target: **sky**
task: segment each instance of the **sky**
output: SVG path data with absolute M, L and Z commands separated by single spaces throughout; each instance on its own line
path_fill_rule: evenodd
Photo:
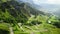
M 60 4 L 60 0 L 32 0 L 34 3 L 40 5 L 38 4 L 42 3 L 45 4 L 43 3 L 50 4 Z
M 22 1 L 32 3 L 39 5 L 42 4 L 56 4 L 60 5 L 60 0 L 20 0 Z

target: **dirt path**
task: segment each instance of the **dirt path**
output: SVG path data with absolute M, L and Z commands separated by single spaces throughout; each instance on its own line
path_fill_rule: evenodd
M 15 34 L 13 32 L 13 28 L 10 26 L 9 25 L 10 34 Z

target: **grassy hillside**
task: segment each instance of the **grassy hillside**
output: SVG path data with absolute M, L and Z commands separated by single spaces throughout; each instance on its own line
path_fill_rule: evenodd
M 27 3 L 20 3 L 15 0 L 8 0 L 10 1 L 6 0 L 0 0 L 0 33 L 2 34 L 10 34 L 11 32 L 11 31 L 15 34 L 60 34 L 60 19 L 57 17 L 49 13 L 45 13 L 44 11 L 40 11 L 36 9 L 34 8 L 36 7 L 32 7 L 31 4 Z M 29 5 L 30 5 L 30 6 L 29 7 Z M 5 33 L 3 33 L 3 32 L 4 32 Z

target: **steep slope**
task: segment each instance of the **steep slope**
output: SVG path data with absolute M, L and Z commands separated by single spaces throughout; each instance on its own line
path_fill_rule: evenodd
M 29 12 L 24 8 L 25 3 L 24 5 L 23 3 L 21 4 L 20 4 L 16 1 L 12 0 L 12 1 L 5 2 L 1 2 L 0 5 L 0 10 L 1 14 L 0 14 L 1 16 L 0 17 L 3 17 L 5 18 L 4 19 L 3 18 L 1 18 L 0 19 L 3 19 L 3 20 L 6 18 L 8 18 L 4 16 L 8 16 L 11 15 L 10 18 L 11 16 L 18 21 L 22 21 L 22 22 L 27 20 L 30 16 Z M 2 14 L 4 15 L 2 16 L 1 13 Z M 9 16 L 8 19 L 10 19 Z M 7 14 L 6 15 L 6 13 L 7 13 Z M 7 15 L 8 14 L 10 15 Z
M 0 20 L 3 20 L 3 22 L 7 22 L 7 23 L 11 22 L 15 23 L 13 22 L 18 22 L 25 23 L 31 15 L 32 13 L 32 15 L 36 15 L 36 16 L 40 14 L 43 15 L 45 15 L 45 13 L 36 9 L 35 10 L 35 6 L 34 8 L 30 3 L 30 5 L 29 7 L 29 3 L 20 3 L 14 0 L 7 1 L 7 0 L 5 1 L 7 2 L 2 2 L 1 0 L 0 6 L 0 10 L 1 14 L 0 12 L 1 17 L 0 15 Z M 7 16 L 8 16 L 8 17 L 7 18 Z

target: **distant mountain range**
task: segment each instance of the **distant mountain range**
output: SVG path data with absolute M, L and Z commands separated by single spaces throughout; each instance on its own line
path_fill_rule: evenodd
M 29 1 L 25 0 L 21 0 L 23 2 L 27 2 L 31 4 L 31 6 L 32 6 L 41 11 L 49 13 L 52 13 L 56 15 L 58 13 L 59 15 L 60 11 L 60 5 L 56 4 L 44 4 L 40 3 L 40 5 L 37 5 L 32 2 L 34 1 L 28 0 Z M 19 1 L 19 0 L 18 0 L 18 1 Z

